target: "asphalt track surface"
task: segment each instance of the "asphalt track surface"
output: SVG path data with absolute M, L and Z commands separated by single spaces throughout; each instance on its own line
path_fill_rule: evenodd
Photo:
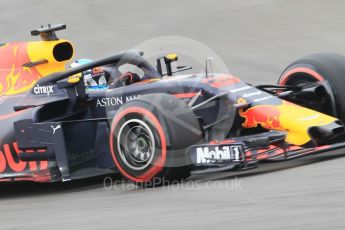
M 205 229 L 344 229 L 345 219 L 345 151 L 339 151 L 278 164 L 266 164 L 255 170 L 237 174 L 231 173 L 221 173 L 190 178 L 189 182 L 169 187 L 156 188 L 147 190 L 135 189 L 127 184 L 118 184 L 108 191 L 103 185 L 103 177 L 64 184 L 0 184 L 0 229 Z M 59 33 L 76 43 L 77 57 L 100 57 L 133 47 L 140 42 L 157 36 L 174 35 L 189 37 L 199 41 L 214 50 L 224 61 L 234 74 L 249 82 L 258 83 L 268 82 L 274 83 L 284 67 L 294 60 L 314 52 L 329 51 L 345 54 L 345 16 L 344 12 L 345 2 L 333 0 L 253 0 L 239 1 L 229 0 L 207 1 L 130 1 L 95 1 L 79 0 L 67 1 L 1 0 L 0 31 L 2 41 L 25 40 L 29 38 L 28 31 L 44 23 L 66 23 L 69 30 Z

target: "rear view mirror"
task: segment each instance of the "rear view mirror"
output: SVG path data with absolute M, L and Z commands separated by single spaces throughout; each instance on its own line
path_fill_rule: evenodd
M 176 53 L 172 53 L 158 58 L 157 59 L 157 70 L 162 76 L 166 75 L 167 76 L 172 76 L 174 72 L 175 73 L 191 69 L 193 68 L 190 66 L 176 66 L 174 70 L 171 64 L 178 61 L 178 56 Z M 163 72 L 163 66 L 165 66 L 165 72 Z M 164 60 L 164 64 L 163 62 Z

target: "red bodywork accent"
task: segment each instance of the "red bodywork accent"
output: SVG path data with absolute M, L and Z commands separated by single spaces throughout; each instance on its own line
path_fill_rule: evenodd
M 3 144 L 3 150 L 0 150 L 0 173 L 4 173 L 9 170 L 13 172 L 19 173 L 26 172 L 28 177 L 22 178 L 18 177 L 13 180 L 27 180 L 45 182 L 51 181 L 50 174 L 48 168 L 48 161 L 32 162 L 28 162 L 20 161 L 19 158 L 20 151 L 16 142 L 11 143 L 13 144 Z M 15 151 L 11 151 L 11 149 L 14 150 Z
M 188 93 L 181 93 L 173 94 L 174 97 L 175 95 L 175 97 L 180 99 L 187 98 L 191 98 L 197 95 L 197 93 L 195 92 L 192 92 Z
M 21 114 L 27 110 L 22 110 L 20 111 L 11 113 L 3 115 L 0 115 L 0 120 L 5 120 L 16 116 Z
M 228 86 L 233 85 L 242 81 L 238 78 L 231 75 L 227 75 L 223 74 L 225 75 L 221 75 L 210 78 L 206 78 L 201 81 L 204 83 L 209 83 L 212 87 L 217 88 L 225 87 Z
M 267 147 L 250 148 L 244 150 L 245 152 L 246 159 L 249 161 L 253 159 L 254 158 L 257 160 L 264 160 L 273 157 L 286 154 L 286 153 L 305 149 L 305 148 L 298 146 L 291 145 L 289 146 L 284 146 L 279 143 L 275 144 L 272 144 Z M 221 145 L 228 144 L 239 143 L 239 141 L 235 139 L 224 139 L 226 140 L 218 141 L 212 141 L 208 143 L 210 144 Z M 330 148 L 332 146 L 326 145 L 328 146 L 322 146 L 314 148 L 311 149 L 311 153 L 314 150 L 318 150 Z

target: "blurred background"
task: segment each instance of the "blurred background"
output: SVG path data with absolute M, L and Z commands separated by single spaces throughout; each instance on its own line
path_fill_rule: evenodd
M 345 35 L 343 27 L 345 19 L 344 8 L 345 3 L 340 0 L 325 1 L 321 0 L 248 0 L 244 1 L 234 0 L 203 1 L 197 0 L 186 0 L 165 1 L 153 0 L 139 1 L 129 0 L 125 1 L 107 0 L 64 0 L 54 1 L 32 0 L 1 0 L 0 26 L 1 42 L 17 40 L 26 40 L 31 39 L 29 32 L 42 24 L 53 23 L 67 23 L 68 30 L 59 33 L 60 36 L 72 40 L 76 46 L 76 58 L 98 58 L 131 48 L 142 42 L 152 38 L 163 36 L 182 36 L 197 40 L 217 53 L 228 66 L 232 73 L 250 82 L 256 81 L 263 82 L 271 81 L 275 82 L 282 70 L 291 62 L 296 59 L 314 52 L 327 51 L 339 52 L 345 54 Z
M 277 165 L 239 175 L 240 186 L 229 190 L 237 175 L 227 173 L 212 175 L 195 179 L 197 185 L 186 188 L 158 188 L 150 190 L 136 190 L 126 188 L 104 190 L 102 179 L 80 182 L 64 185 L 0 185 L 0 229 L 133 229 L 177 229 L 207 228 L 227 229 L 231 228 L 242 229 L 254 228 L 259 229 L 323 229 L 327 227 L 334 229 L 343 229 L 344 222 L 345 190 L 344 174 L 345 170 L 345 158 L 339 158 L 343 153 L 336 155 L 311 157 L 294 162 Z M 232 73 L 246 81 L 254 83 L 275 83 L 285 67 L 293 61 L 311 53 L 329 51 L 345 54 L 345 2 L 341 0 L 219 0 L 215 1 L 181 0 L 170 1 L 152 0 L 139 1 L 131 0 L 58 0 L 54 1 L 32 0 L 1 0 L 0 27 L 0 42 L 31 40 L 30 30 L 48 24 L 67 23 L 67 30 L 58 32 L 58 36 L 71 40 L 76 44 L 76 58 L 99 58 L 124 50 L 132 48 L 149 39 L 162 36 L 182 36 L 198 41 L 213 50 L 224 62 Z

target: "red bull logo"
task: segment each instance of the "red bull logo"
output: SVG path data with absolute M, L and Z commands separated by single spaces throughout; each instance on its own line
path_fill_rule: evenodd
M 277 130 L 286 132 L 285 142 L 295 145 L 303 145 L 311 141 L 311 137 L 309 131 L 310 127 L 321 126 L 330 124 L 338 119 L 307 108 L 305 108 L 287 101 L 281 100 L 281 103 L 276 103 L 277 105 L 255 105 L 247 109 L 243 108 L 239 110 L 239 115 L 245 119 L 242 125 L 245 128 L 254 128 L 260 126 L 268 130 Z M 237 102 L 238 105 L 246 105 L 247 101 L 241 97 Z
M 273 106 L 267 105 L 258 105 L 260 106 L 255 106 L 246 110 L 247 111 L 240 111 L 240 116 L 244 118 L 245 118 L 245 122 L 241 125 L 245 128 L 254 128 L 259 126 L 257 125 L 260 125 L 264 128 L 269 130 L 272 129 L 277 130 L 277 129 L 281 130 L 282 128 L 279 118 L 280 118 L 280 113 L 279 109 Z
M 0 48 L 0 95 L 11 95 L 24 92 L 32 87 L 35 83 L 41 76 L 35 67 L 29 68 L 22 65 L 31 61 L 28 52 L 27 47 L 27 43 L 18 43 L 9 43 L 1 47 Z

